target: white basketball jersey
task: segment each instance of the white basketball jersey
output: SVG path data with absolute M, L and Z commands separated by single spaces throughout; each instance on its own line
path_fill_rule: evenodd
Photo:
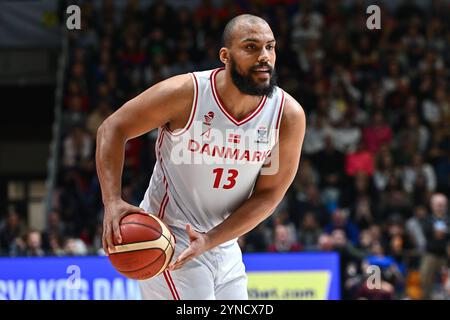
M 191 114 L 185 127 L 172 132 L 165 126 L 158 128 L 158 138 L 155 146 L 157 159 L 149 185 L 140 207 L 162 218 L 168 225 L 185 229 L 187 223 L 191 224 L 195 231 L 206 232 L 222 222 L 250 196 L 258 177 L 266 166 L 262 167 L 269 157 L 273 164 L 275 156 L 271 152 L 278 139 L 278 133 L 284 102 L 284 94 L 282 89 L 276 87 L 271 97 L 262 97 L 256 109 L 241 120 L 237 120 L 228 112 L 216 90 L 216 75 L 224 69 L 218 69 L 191 73 L 195 90 Z

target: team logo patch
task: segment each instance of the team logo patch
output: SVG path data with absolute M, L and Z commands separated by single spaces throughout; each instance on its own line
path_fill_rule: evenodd
M 214 117 L 214 112 L 210 111 L 205 115 L 204 114 L 204 119 L 203 124 L 207 126 L 207 128 L 201 135 L 201 136 L 205 136 L 207 138 L 211 137 L 210 136 L 211 127 L 212 121 Z
M 205 115 L 204 116 L 204 121 L 203 123 L 208 126 L 210 126 L 214 117 L 214 112 L 211 111 L 209 112 Z
M 268 131 L 267 127 L 262 126 L 258 128 L 257 133 L 257 140 L 254 142 L 259 143 L 268 143 Z

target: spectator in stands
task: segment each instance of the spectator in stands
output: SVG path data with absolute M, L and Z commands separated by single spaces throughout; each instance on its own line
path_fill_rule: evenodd
M 351 243 L 347 237 L 345 231 L 341 229 L 336 229 L 331 232 L 331 237 L 333 244 L 333 250 L 339 254 L 340 270 L 340 279 L 342 284 L 341 291 L 341 295 L 343 299 L 351 298 L 345 287 L 345 285 L 348 281 L 354 274 L 355 271 L 361 263 L 362 259 L 364 259 L 366 255 L 364 251 L 361 251 Z
M 306 188 L 304 194 L 299 192 L 295 193 L 290 205 L 291 210 L 290 213 L 291 221 L 302 221 L 302 215 L 306 212 L 311 212 L 315 215 L 318 222 L 321 227 L 328 223 L 329 219 L 329 215 L 326 207 L 322 201 L 319 190 L 316 185 L 311 185 Z
M 21 250 L 20 255 L 31 257 L 41 257 L 46 255 L 46 254 L 42 246 L 42 235 L 40 231 L 34 229 L 30 229 L 25 236 L 25 240 L 23 244 L 19 245 L 19 246 Z
M 294 186 L 297 193 L 302 193 L 298 196 L 303 196 L 306 192 L 307 189 L 311 186 L 317 186 L 319 182 L 319 174 L 312 164 L 310 159 L 304 158 L 300 168 L 297 172 L 294 182 Z
M 424 232 L 425 225 L 427 218 L 427 210 L 425 206 L 421 205 L 414 208 L 414 216 L 408 219 L 406 223 L 406 231 L 411 240 L 411 241 L 418 253 L 422 254 L 425 250 L 426 246 L 426 238 Z
M 59 236 L 59 237 L 63 237 L 66 233 L 67 232 L 65 224 L 61 219 L 60 212 L 56 210 L 53 210 L 48 216 L 47 226 L 46 231 L 50 234 L 55 234 Z
M 430 202 L 431 213 L 425 222 L 424 231 L 427 240 L 426 247 L 426 252 L 422 259 L 420 269 L 421 283 L 423 294 L 423 299 L 432 299 L 432 292 L 436 274 L 440 271 L 442 267 L 447 266 L 447 246 L 450 239 L 450 223 L 448 213 L 448 198 L 443 194 L 437 193 L 432 195 Z
M 66 255 L 71 256 L 83 256 L 87 254 L 88 250 L 86 245 L 81 239 L 77 238 L 67 238 L 64 245 L 64 250 Z
M 380 206 L 380 211 L 379 222 L 383 221 L 387 221 L 390 217 L 395 215 L 405 220 L 412 216 L 413 212 L 411 202 L 406 192 L 401 189 L 394 189 L 387 193 L 385 198 L 381 201 Z
M 144 21 L 143 18 L 143 13 L 139 5 L 140 1 L 138 0 L 127 0 L 127 1 L 123 14 L 123 24 L 127 25 L 138 21 Z
M 444 193 L 449 194 L 450 194 L 450 142 L 446 153 L 445 155 L 445 153 L 440 157 L 437 160 L 436 167 L 436 178 L 437 176 L 438 189 L 443 191 Z
M 199 66 L 199 70 L 208 70 L 217 68 L 221 66 L 218 61 L 216 56 L 218 51 L 219 50 L 215 47 L 210 47 L 206 48 L 205 58 L 200 62 Z
M 300 245 L 296 240 L 291 234 L 289 230 L 288 226 L 281 224 L 276 224 L 274 228 L 273 238 L 273 242 L 268 246 L 268 252 L 287 252 L 298 251 L 301 249 Z
M 366 255 L 368 255 L 370 251 L 370 249 L 374 241 L 373 242 L 373 238 L 371 230 L 368 228 L 361 230 L 361 231 L 359 235 L 359 243 L 357 247 L 360 250 L 366 253 Z
M 333 138 L 331 134 L 324 136 L 324 148 L 315 153 L 312 158 L 315 167 L 320 174 L 321 178 L 320 183 L 320 188 L 338 188 L 342 186 L 344 175 L 344 154 L 336 149 L 333 144 Z
M 333 42 L 331 46 L 334 49 L 327 52 L 327 55 L 332 62 L 336 65 L 340 65 L 346 68 L 350 67 L 351 61 L 352 60 L 351 45 L 346 37 L 340 34 L 337 38 L 331 39 Z
M 150 86 L 169 76 L 170 70 L 165 57 L 160 53 L 155 53 L 151 58 L 151 62 L 144 70 L 144 75 L 145 83 Z
M 48 256 L 63 256 L 67 255 L 63 248 L 63 242 L 64 242 L 63 238 L 58 235 L 59 234 L 51 233 L 48 237 L 49 247 L 47 253 L 48 251 Z
M 305 135 L 305 140 L 303 146 L 303 151 L 306 155 L 310 155 L 324 150 L 326 137 L 333 137 L 333 130 L 327 123 L 326 119 L 322 115 L 318 114 L 317 116 L 313 117 L 308 127 L 308 131 Z M 322 99 L 323 103 L 326 102 Z
M 403 174 L 403 186 L 404 190 L 410 193 L 413 192 L 415 183 L 418 178 L 423 177 L 426 188 L 424 191 L 432 193 L 436 188 L 436 177 L 435 172 L 432 166 L 428 163 L 424 163 L 423 158 L 421 154 L 417 153 L 414 156 L 409 165 L 404 169 Z
M 406 115 L 406 124 L 404 128 L 398 133 L 397 137 L 397 141 L 408 140 L 413 141 L 415 151 L 420 153 L 425 152 L 426 148 L 428 147 L 430 135 L 429 131 L 426 126 L 422 125 L 419 121 L 419 117 L 414 113 Z
M 357 245 L 359 240 L 359 229 L 354 223 L 349 220 L 349 210 L 341 208 L 337 208 L 332 214 L 331 218 L 331 222 L 325 227 L 324 231 L 331 235 L 334 230 L 343 230 L 347 239 L 354 245 Z
M 373 212 L 373 208 L 371 202 L 371 198 L 368 194 L 364 194 L 357 197 L 354 203 L 354 206 L 350 207 L 352 221 L 354 221 L 357 226 L 360 230 L 368 228 L 375 220 Z
M 449 104 L 447 95 L 445 89 L 441 87 L 439 87 L 434 91 L 434 95 L 432 99 L 425 99 L 422 105 L 422 110 L 423 116 L 426 121 L 429 125 L 434 126 L 440 122 L 443 117 L 444 109 L 449 109 Z
M 271 237 L 269 228 L 263 223 L 257 226 L 257 227 L 247 234 L 239 238 L 239 243 L 241 247 L 244 252 L 264 252 L 268 251 L 268 247 L 272 240 Z
M 79 108 L 78 105 L 75 108 L 73 105 L 72 97 L 80 97 L 81 99 L 81 108 L 84 112 L 88 110 L 89 106 L 89 97 L 87 93 L 88 92 L 82 92 L 81 88 L 79 83 L 71 79 L 68 83 L 67 88 L 67 92 L 64 98 L 64 105 L 67 110 L 75 109 L 75 110 Z
M 359 76 L 364 77 L 370 77 L 379 65 L 379 51 L 377 51 L 373 41 L 367 33 L 362 33 L 358 38 L 358 42 L 353 52 L 353 64 L 362 74 Z
M 86 67 L 80 62 L 78 62 L 73 65 L 71 69 L 70 80 L 78 85 L 82 94 L 84 94 L 88 92 L 88 85 L 86 77 Z
M 356 150 L 348 152 L 346 158 L 345 163 L 345 171 L 348 176 L 355 176 L 358 172 L 362 172 L 371 177 L 375 171 L 374 158 L 372 153 L 364 149 L 362 142 L 358 142 Z
M 88 117 L 86 123 L 86 127 L 90 134 L 92 138 L 90 139 L 95 139 L 97 132 L 97 130 L 100 125 L 107 117 L 113 113 L 113 111 L 110 104 L 105 100 L 100 100 L 97 106 Z
M 318 12 L 303 12 L 296 15 L 293 19 L 291 35 L 291 40 L 294 45 L 294 49 L 299 50 L 305 47 L 307 42 L 311 40 L 319 40 L 321 36 L 322 30 L 323 20 L 321 16 Z
M 111 105 L 112 104 L 114 103 L 114 98 L 107 83 L 106 82 L 101 82 L 97 84 L 96 89 L 96 93 L 95 98 L 93 102 L 93 106 L 97 105 L 102 101 L 104 101 Z
M 386 150 L 387 151 L 380 151 L 376 160 L 376 164 L 375 171 L 373 177 L 374 185 L 379 193 L 385 190 L 391 176 L 395 177 L 399 177 L 400 173 L 398 169 L 395 166 L 394 159 L 390 151 Z
M 382 279 L 379 287 L 369 287 L 368 277 L 366 275 L 361 281 L 356 291 L 354 298 L 358 300 L 393 300 L 395 295 L 395 290 L 393 286 L 388 282 Z
M 404 275 L 401 271 L 399 265 L 392 256 L 386 255 L 383 247 L 379 242 L 374 242 L 371 248 L 371 254 L 367 257 L 363 263 L 363 270 L 367 270 L 368 266 L 378 266 L 381 270 L 382 281 L 383 280 L 387 282 L 394 287 L 394 291 L 396 289 L 402 290 L 401 289 L 404 284 Z
M 318 242 L 322 231 L 319 225 L 316 217 L 313 212 L 307 212 L 303 215 L 303 219 L 300 222 L 297 235 L 298 241 L 303 251 L 318 251 Z
M 390 144 L 392 139 L 392 132 L 390 126 L 384 122 L 384 117 L 381 112 L 377 111 L 378 112 L 374 113 L 371 121 L 371 125 L 366 127 L 363 132 L 363 141 L 366 149 L 374 154 L 376 154 L 382 144 Z
M 65 167 L 72 168 L 82 168 L 86 161 L 92 161 L 92 140 L 88 133 L 80 126 L 73 127 L 64 141 L 63 158 L 63 163 Z
M 406 233 L 405 228 L 405 224 L 403 218 L 399 216 L 393 215 L 388 219 L 386 229 L 385 242 L 386 252 L 393 257 L 397 264 L 399 269 L 403 275 L 406 275 L 406 263 L 410 256 L 413 245 Z
M 61 215 L 59 211 L 54 209 L 49 214 L 47 220 L 47 227 L 42 233 L 42 241 L 44 250 L 50 254 L 48 255 L 56 255 L 58 256 L 63 255 L 62 244 L 62 239 L 70 232 L 63 221 L 61 219 Z
M 83 126 L 86 120 L 86 113 L 83 109 L 83 103 L 81 95 L 73 95 L 68 98 L 67 110 L 63 111 L 62 120 L 62 126 L 64 130 L 66 130 L 74 126 Z
M 336 143 L 336 147 L 343 152 L 350 148 L 360 139 L 361 133 L 359 129 L 355 127 L 352 118 L 347 117 L 348 106 L 350 102 L 350 98 L 346 88 L 343 83 L 339 82 L 331 83 L 331 89 L 330 104 L 327 115 L 331 125 L 339 127 L 336 130 L 341 137 Z
M 191 60 L 187 51 L 181 51 L 177 53 L 176 62 L 170 67 L 169 74 L 171 76 L 179 74 L 187 73 L 193 70 L 194 69 L 194 65 L 195 64 L 191 63 Z
M 322 233 L 319 238 L 318 243 L 319 252 L 320 251 L 329 252 L 333 250 L 333 240 L 330 234 Z
M 15 244 L 17 239 L 21 237 L 24 233 L 25 227 L 23 222 L 20 217 L 19 213 L 12 206 L 7 214 L 4 222 L 0 226 L 0 255 L 14 255 L 18 254 L 14 252 L 16 248 Z

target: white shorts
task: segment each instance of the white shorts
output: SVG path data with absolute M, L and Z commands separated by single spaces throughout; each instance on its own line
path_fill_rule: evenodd
M 182 268 L 170 272 L 166 271 L 156 277 L 147 280 L 139 281 L 142 299 L 151 300 L 248 300 L 247 285 L 247 277 L 242 259 L 242 254 L 237 241 L 230 244 L 219 246 L 208 251 L 188 262 Z M 174 256 L 171 262 L 174 262 L 178 256 L 189 244 L 188 236 L 185 230 L 173 227 L 171 229 L 176 238 L 176 243 Z

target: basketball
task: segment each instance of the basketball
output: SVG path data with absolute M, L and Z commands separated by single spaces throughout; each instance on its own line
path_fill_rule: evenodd
M 151 278 L 158 275 L 166 269 L 170 262 L 173 256 L 175 244 L 175 239 L 167 226 L 157 217 L 151 214 L 131 213 L 122 218 L 120 225 L 122 240 L 121 244 L 115 244 L 114 250 L 110 251 L 109 258 L 116 271 L 129 278 L 137 280 L 143 280 Z

